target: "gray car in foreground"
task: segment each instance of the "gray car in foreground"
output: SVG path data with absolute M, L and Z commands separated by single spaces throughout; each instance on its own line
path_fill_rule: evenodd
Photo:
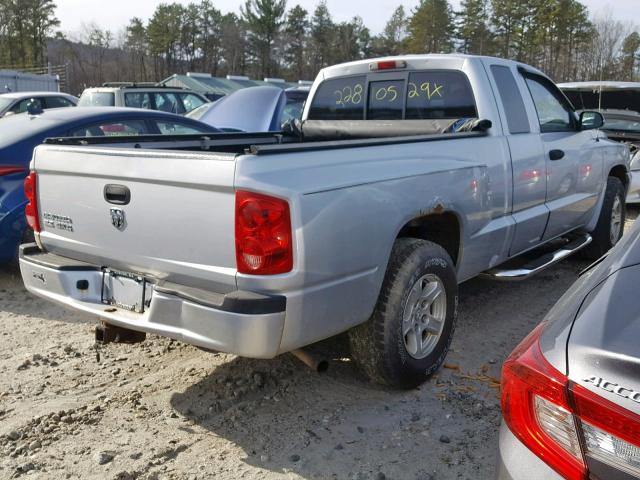
M 640 297 L 637 292 L 640 281 L 640 222 L 635 226 L 608 255 L 588 269 L 561 299 L 542 322 L 514 351 L 504 364 L 502 379 L 502 395 L 503 423 L 500 433 L 500 459 L 498 474 L 499 480 L 552 479 L 582 479 L 621 480 L 640 478 Z

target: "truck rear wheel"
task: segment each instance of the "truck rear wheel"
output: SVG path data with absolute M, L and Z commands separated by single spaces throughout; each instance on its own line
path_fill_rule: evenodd
M 583 256 L 592 260 L 596 260 L 617 244 L 624 232 L 624 226 L 626 217 L 625 190 L 623 183 L 616 177 L 610 176 L 607 180 L 607 185 L 600 215 L 595 230 L 591 232 L 592 242 L 583 251 Z
M 455 326 L 457 303 L 457 283 L 455 270 L 451 258 L 443 248 L 429 241 L 409 238 L 400 238 L 395 243 L 377 304 L 370 320 L 349 331 L 351 352 L 355 361 L 370 378 L 380 383 L 401 388 L 412 388 L 424 382 L 443 362 L 451 342 Z

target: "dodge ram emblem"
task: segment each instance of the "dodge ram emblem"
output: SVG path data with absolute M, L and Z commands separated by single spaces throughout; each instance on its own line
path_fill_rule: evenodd
M 111 208 L 110 210 L 111 218 L 111 222 L 114 227 L 120 230 L 123 230 L 125 226 L 125 213 L 122 209 L 118 208 Z

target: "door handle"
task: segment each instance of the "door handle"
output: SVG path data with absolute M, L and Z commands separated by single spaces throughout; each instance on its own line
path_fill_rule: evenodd
M 550 160 L 555 161 L 564 158 L 565 154 L 566 153 L 562 150 L 556 149 L 549 151 L 549 156 Z
M 111 184 L 107 184 L 104 188 L 104 197 L 107 202 L 112 204 L 121 205 L 127 205 L 130 201 L 130 192 L 129 188 L 123 185 Z

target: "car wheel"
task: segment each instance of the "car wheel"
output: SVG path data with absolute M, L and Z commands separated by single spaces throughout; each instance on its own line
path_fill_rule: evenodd
M 607 180 L 607 185 L 600 215 L 595 230 L 591 232 L 592 240 L 591 244 L 586 247 L 583 252 L 585 257 L 592 260 L 596 260 L 617 244 L 624 232 L 624 226 L 626 217 L 625 190 L 623 183 L 618 178 L 609 176 Z
M 451 258 L 443 248 L 432 242 L 416 239 L 400 238 L 395 243 L 377 304 L 370 319 L 349 332 L 352 357 L 364 372 L 374 381 L 398 388 L 413 388 L 426 380 L 443 362 L 452 340 L 457 312 L 457 283 L 455 270 Z

